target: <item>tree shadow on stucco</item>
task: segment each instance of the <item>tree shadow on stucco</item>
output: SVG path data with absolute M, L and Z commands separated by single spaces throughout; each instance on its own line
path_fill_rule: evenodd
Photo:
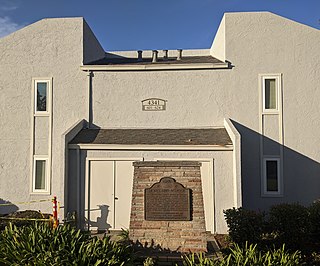
M 110 211 L 109 210 L 109 206 L 104 204 L 100 205 L 96 205 L 99 207 L 95 209 L 90 209 L 89 212 L 92 213 L 90 212 L 100 211 L 100 217 L 97 217 L 96 220 L 91 220 L 89 216 L 89 221 L 87 218 L 85 221 L 89 228 L 94 227 L 96 227 L 98 232 L 104 232 L 108 231 L 111 227 L 111 225 L 107 223 L 107 219 Z
M 82 137 L 82 134 L 85 134 L 89 142 L 94 140 L 98 134 L 98 130 L 89 130 L 84 132 L 89 126 L 89 121 L 84 119 L 80 121 L 64 136 L 65 140 L 64 156 L 65 160 L 64 174 L 65 178 L 64 194 L 69 196 L 64 198 L 64 216 L 67 217 L 68 213 L 76 212 L 77 208 L 77 202 L 70 200 L 70 196 L 75 196 L 75 190 L 69 189 L 72 187 L 77 187 L 81 186 L 81 195 L 85 195 L 84 188 L 84 181 L 82 177 L 74 183 L 75 180 L 70 179 L 69 175 L 70 173 L 68 168 L 70 163 L 69 158 L 70 160 L 70 151 L 68 145 L 77 143 L 78 139 Z M 85 222 L 83 218 L 84 216 L 84 208 L 80 208 L 79 213 L 76 213 L 77 217 L 78 217 L 77 224 L 79 227 L 83 226 Z M 86 151 L 82 151 L 85 157 L 80 156 L 81 160 L 81 164 L 85 165 Z M 84 197 L 80 197 L 78 200 L 81 202 L 81 206 L 84 206 Z M 99 129 L 100 127 L 94 124 L 90 125 L 94 129 Z M 81 182 L 80 186 L 78 182 Z
M 256 210 L 261 209 L 267 210 L 271 205 L 282 203 L 289 203 L 298 202 L 304 205 L 308 205 L 315 200 L 320 198 L 320 163 L 309 157 L 275 141 L 235 121 L 231 120 L 233 124 L 241 135 L 241 151 L 242 191 L 243 207 Z M 281 164 L 283 168 L 283 196 L 277 197 L 261 197 L 261 167 L 262 165 L 260 155 L 260 141 L 263 141 L 263 149 L 268 152 L 264 157 L 269 158 L 274 153 L 282 148 L 283 156 L 283 160 Z

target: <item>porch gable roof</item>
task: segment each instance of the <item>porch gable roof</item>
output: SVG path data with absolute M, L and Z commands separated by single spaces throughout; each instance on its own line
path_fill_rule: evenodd
M 232 142 L 225 128 L 204 128 L 199 129 L 82 129 L 69 144 L 95 144 L 99 145 L 104 144 L 129 145 L 197 145 L 220 146 L 232 146 Z

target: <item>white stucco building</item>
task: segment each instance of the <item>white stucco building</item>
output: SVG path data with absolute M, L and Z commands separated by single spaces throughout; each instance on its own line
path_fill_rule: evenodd
M 45 203 L 19 205 L 18 202 L 50 198 L 55 194 L 62 206 L 60 214 L 77 211 L 82 226 L 88 225 L 100 229 L 117 229 L 129 226 L 134 161 L 201 161 L 201 174 L 206 226 L 206 230 L 219 233 L 227 231 L 222 210 L 241 206 L 251 209 L 266 209 L 273 204 L 285 202 L 297 202 L 308 204 L 320 197 L 320 152 L 317 146 L 320 141 L 320 89 L 320 34 L 318 30 L 267 12 L 225 13 L 210 49 L 178 51 L 105 52 L 83 18 L 67 18 L 45 19 L 28 26 L 0 40 L 0 199 L 14 203 L 21 210 L 30 208 L 50 213 L 52 205 Z M 11 209 L 0 207 L 0 213 Z

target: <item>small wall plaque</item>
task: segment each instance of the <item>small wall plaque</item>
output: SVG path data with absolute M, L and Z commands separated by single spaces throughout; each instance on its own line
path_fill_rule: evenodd
M 161 99 L 157 98 L 150 98 L 142 101 L 142 111 L 165 111 L 166 109 L 166 100 Z

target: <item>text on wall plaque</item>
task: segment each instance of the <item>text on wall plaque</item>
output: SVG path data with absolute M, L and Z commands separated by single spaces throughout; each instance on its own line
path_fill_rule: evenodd
M 142 111 L 165 111 L 166 109 L 166 100 L 161 99 L 157 98 L 151 98 L 143 100 L 142 101 Z
M 158 221 L 187 221 L 191 220 L 191 205 L 190 198 L 191 190 L 185 187 L 181 184 L 177 182 L 173 178 L 169 177 L 163 177 L 159 182 L 154 184 L 149 188 L 145 189 L 145 220 Z

